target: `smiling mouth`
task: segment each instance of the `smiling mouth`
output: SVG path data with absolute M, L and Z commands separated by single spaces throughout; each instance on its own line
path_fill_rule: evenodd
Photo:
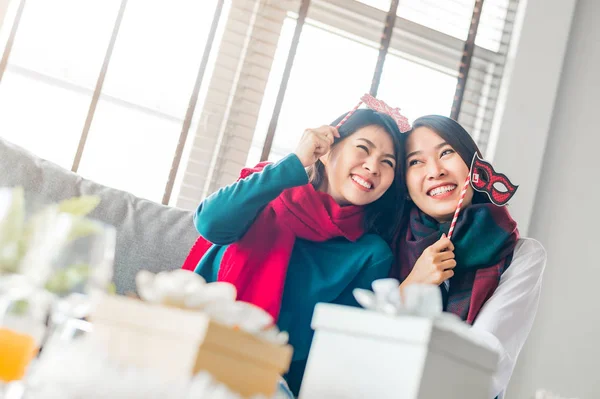
M 368 191 L 369 189 L 370 191 L 373 187 L 373 185 L 369 182 L 357 175 L 351 175 L 351 179 L 358 185 Z
M 446 185 L 434 188 L 428 191 L 427 194 L 428 196 L 435 197 L 441 196 L 450 192 L 454 191 L 457 187 L 457 185 L 451 184 L 447 185 Z

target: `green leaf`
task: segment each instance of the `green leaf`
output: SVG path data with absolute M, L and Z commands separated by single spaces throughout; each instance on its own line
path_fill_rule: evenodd
M 0 272 L 14 273 L 18 271 L 19 262 L 21 258 L 19 250 L 19 242 L 5 242 L 0 245 Z
M 69 234 L 68 240 L 74 240 L 90 235 L 98 233 L 101 231 L 101 226 L 96 222 L 92 220 L 82 217 L 77 217 L 74 221 Z
M 24 299 L 22 299 L 13 303 L 13 305 L 10 310 L 10 313 L 17 315 L 24 315 L 29 309 L 29 304 L 28 300 Z
M 108 286 L 107 287 L 107 293 L 110 295 L 116 295 L 117 293 L 116 285 L 114 282 L 110 282 Z
M 58 271 L 51 276 L 46 283 L 45 288 L 49 291 L 58 295 L 65 295 L 69 293 L 89 278 L 90 270 L 89 265 L 83 264 L 77 264 L 75 265 L 71 265 L 63 269 Z
M 20 259 L 19 253 L 19 242 L 23 234 L 25 222 L 24 192 L 22 187 L 14 187 L 12 194 L 12 201 L 10 206 L 4 219 L 0 221 L 0 272 L 13 272 L 17 270 Z
M 22 187 L 17 187 L 13 189 L 12 196 L 12 201 L 6 215 L 0 224 L 0 242 L 15 241 L 19 239 L 22 233 L 24 227 L 25 219 L 24 194 Z
M 86 216 L 96 208 L 100 202 L 100 197 L 96 196 L 82 196 L 78 197 L 74 197 L 64 200 L 59 203 L 59 212 L 67 213 L 78 216 Z
M 19 258 L 22 258 L 26 253 L 28 249 L 35 230 L 41 226 L 48 226 L 49 224 L 54 218 L 58 212 L 58 206 L 55 204 L 51 204 L 38 211 L 27 220 L 18 244 L 19 244 L 18 248 Z

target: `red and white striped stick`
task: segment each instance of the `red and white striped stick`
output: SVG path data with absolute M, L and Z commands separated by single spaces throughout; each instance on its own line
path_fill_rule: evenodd
M 352 110 L 348 112 L 344 118 L 335 126 L 336 129 L 340 128 L 349 118 L 361 105 L 363 103 L 362 100 L 352 109 Z
M 465 196 L 469 185 L 471 181 L 471 173 L 469 173 L 467 177 L 463 186 L 454 216 L 452 221 L 450 227 L 448 234 L 448 238 L 451 239 L 461 208 Z

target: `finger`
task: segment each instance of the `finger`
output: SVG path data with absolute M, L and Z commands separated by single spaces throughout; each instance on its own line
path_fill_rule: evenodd
M 333 144 L 334 140 L 334 136 L 330 129 L 330 126 L 322 126 L 312 131 L 316 134 L 315 135 L 325 139 L 330 143 L 328 144 Z
M 335 128 L 335 127 L 327 125 L 323 125 L 319 130 L 321 130 L 329 136 L 336 138 L 340 138 L 340 135 L 338 129 Z
M 441 252 L 447 249 L 453 248 L 453 246 L 450 240 L 444 233 L 441 238 L 438 241 L 431 245 L 432 250 L 436 252 Z
M 449 260 L 442 261 L 438 261 L 434 263 L 432 265 L 435 271 L 444 271 L 456 267 L 457 262 L 453 259 L 447 259 Z
M 440 285 L 444 281 L 445 273 L 447 272 L 441 271 L 437 271 L 433 276 L 431 283 L 436 285 Z
M 326 138 L 329 142 L 330 146 L 331 145 L 334 143 L 335 139 L 335 138 L 331 132 L 328 132 L 325 137 L 326 137 Z
M 454 272 L 453 270 L 449 270 L 444 272 L 441 274 L 442 281 L 439 283 L 441 283 L 449 279 L 454 276 Z
M 453 270 L 449 270 L 447 271 L 441 271 L 436 273 L 432 283 L 438 285 L 442 284 L 442 283 L 450 278 L 454 275 L 454 271 Z
M 315 149 L 314 151 L 315 155 L 319 156 L 319 157 L 324 155 L 328 153 L 331 147 L 331 143 L 326 139 L 322 137 L 318 136 L 319 137 L 315 137 L 314 141 Z
M 335 140 L 335 135 L 333 131 L 332 131 L 329 126 L 328 128 L 325 132 L 325 137 L 330 141 L 330 145 L 331 143 L 332 145 Z
M 314 154 L 317 158 L 320 158 L 325 155 L 329 152 L 329 147 L 325 146 L 321 146 L 317 148 L 316 147 Z
M 440 263 L 440 269 L 445 271 L 450 270 L 456 267 L 457 264 L 455 260 L 454 259 L 450 259 Z
M 455 258 L 455 254 L 453 251 L 447 250 L 446 251 L 440 252 L 434 255 L 434 257 L 435 261 L 440 262 L 447 261 L 445 260 L 453 259 Z
M 330 126 L 330 131 L 332 132 L 333 136 L 337 138 L 341 138 L 341 137 L 337 128 Z
M 308 129 L 305 129 L 302 135 L 301 139 L 305 139 L 309 137 L 313 134 L 313 131 L 314 130 L 306 128 Z
M 313 137 L 315 141 L 315 143 L 321 146 L 325 145 L 329 146 L 333 143 L 333 138 L 330 136 L 325 135 L 322 133 L 315 133 Z
M 454 246 L 450 238 L 445 234 L 443 234 L 443 237 L 447 245 L 445 249 L 445 251 L 454 251 Z
M 332 127 L 328 125 L 323 125 L 318 128 L 314 129 L 317 132 L 322 135 L 328 134 L 328 133 L 333 135 L 333 132 L 331 131 Z
M 334 139 L 331 135 L 327 136 L 327 133 L 323 131 L 319 129 L 311 129 L 309 134 L 310 139 L 317 145 L 321 146 L 322 144 L 321 143 L 325 142 L 329 145 L 331 145 L 332 144 Z

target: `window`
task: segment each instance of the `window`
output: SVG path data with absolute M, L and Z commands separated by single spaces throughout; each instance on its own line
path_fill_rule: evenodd
M 374 73 L 383 26 L 391 2 L 387 0 L 371 0 L 351 1 L 329 0 L 312 2 L 302 32 L 273 138 L 269 159 L 276 160 L 293 150 L 303 130 L 308 127 L 320 126 L 353 106 L 351 99 L 356 100 L 368 90 Z M 379 84 L 378 96 L 389 104 L 400 107 L 410 120 L 428 114 L 450 115 L 454 100 L 462 57 L 474 10 L 475 0 L 456 0 L 444 2 L 429 0 L 405 0 L 399 2 L 396 19 Z M 484 2 L 469 71 L 470 75 L 464 92 L 459 120 L 473 135 L 483 150 L 487 144 L 494 113 L 516 2 L 508 0 L 492 0 Z M 247 164 L 258 162 L 273 112 L 274 103 L 282 77 L 284 59 L 289 52 L 293 27 L 291 18 L 287 18 L 282 30 L 281 39 L 269 80 Z
M 269 160 L 275 161 L 293 151 L 305 128 L 316 127 L 329 123 L 356 104 L 360 96 L 370 84 L 372 70 L 376 62 L 378 54 L 375 43 L 362 41 L 350 35 L 334 31 L 330 28 L 309 20 L 304 27 L 282 109 Z M 273 109 L 262 106 L 254 142 L 264 142 L 264 137 Z M 272 83 L 270 91 L 265 94 L 265 103 L 273 105 L 279 86 Z M 287 57 L 288 50 L 278 51 L 274 62 L 282 65 Z M 286 35 L 281 39 L 289 44 L 289 35 L 293 29 L 288 18 Z M 254 159 L 249 158 L 248 163 L 257 163 L 261 153 L 255 150 L 251 154 Z M 281 76 L 271 75 L 270 82 L 281 82 Z
M 75 0 L 57 0 L 50 2 L 42 0 L 28 0 L 26 4 L 12 50 L 7 68 L 0 85 L 0 131 L 4 137 L 66 168 L 71 168 L 98 74 L 100 70 L 118 7 L 119 2 L 114 0 L 103 2 L 82 2 Z M 3 26 L 3 31 L 9 31 L 11 27 L 8 17 Z
M 449 115 L 456 86 L 456 75 L 443 72 L 417 62 L 392 54 L 388 54 L 379 88 L 378 97 L 385 101 L 392 106 L 401 108 L 402 113 L 408 117 L 411 122 L 419 116 L 431 114 Z
M 180 1 L 171 3 L 155 0 L 128 0 L 78 171 L 84 177 L 157 201 L 161 200 L 213 17 L 216 1 Z M 0 84 L 0 129 L 3 137 L 69 169 L 72 165 L 121 2 L 116 0 L 89 1 L 67 0 L 28 0 L 19 23 L 8 66 Z M 7 35 L 10 24 L 5 22 L 2 35 Z
M 466 41 L 475 0 L 449 0 L 445 1 L 431 0 L 400 0 L 397 12 L 397 16 L 462 40 Z M 513 24 L 516 4 L 511 4 L 511 0 L 486 0 L 483 9 L 476 42 L 478 46 L 494 51 L 498 51 L 502 42 L 506 24 Z M 390 0 L 360 0 L 360 2 L 383 11 L 388 11 L 390 6 Z
M 84 177 L 160 202 L 166 187 L 176 186 L 171 204 L 193 209 L 204 196 L 235 179 L 242 166 L 258 162 L 265 151 L 275 161 L 293 150 L 304 129 L 326 124 L 353 107 L 363 93 L 368 92 L 375 77 L 380 77 L 377 96 L 393 106 L 398 106 L 412 120 L 424 114 L 451 114 L 458 82 L 467 70 L 462 58 L 476 0 L 400 0 L 395 15 L 389 13 L 392 0 L 289 0 L 282 2 L 267 0 L 183 0 L 171 3 L 164 0 L 27 0 L 20 18 L 18 11 L 22 0 L 11 0 L 8 10 L 0 9 L 0 15 L 6 15 L 0 34 L 0 47 L 7 43 L 13 24 L 17 26 L 13 47 L 7 46 L 8 65 L 0 74 L 0 135 L 64 167 L 71 169 L 82 137 L 86 138 L 78 170 Z M 519 0 L 486 0 L 483 6 L 465 83 L 461 92 L 458 119 L 485 151 L 494 117 Z M 191 125 L 185 149 L 177 145 L 185 125 Z M 199 90 L 198 101 L 191 120 L 188 106 Z M 174 160 L 182 159 L 177 175 L 169 172 Z M 194 88 L 200 70 L 205 70 L 202 86 Z M 377 64 L 381 50 L 386 54 L 384 64 Z M 386 26 L 388 18 L 394 19 L 393 30 Z M 389 33 L 389 42 L 381 41 L 384 32 Z M 89 130 L 83 128 L 91 115 Z
M 83 176 L 107 185 L 126 190 L 143 197 L 157 201 L 161 201 L 168 178 L 171 165 L 202 56 L 211 23 L 216 2 L 191 0 L 172 2 L 166 8 L 164 1 L 129 0 L 124 16 L 91 128 L 79 171 Z

